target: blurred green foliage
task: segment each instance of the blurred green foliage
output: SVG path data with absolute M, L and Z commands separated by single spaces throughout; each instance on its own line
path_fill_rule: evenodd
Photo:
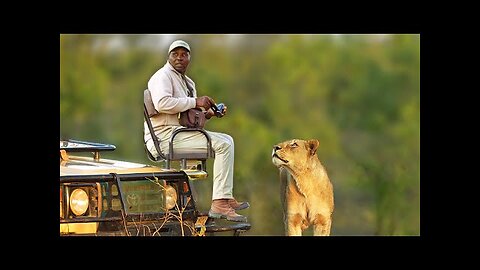
M 272 145 L 293 138 L 307 139 L 316 138 L 321 142 L 317 154 L 326 167 L 334 187 L 335 197 L 335 208 L 331 235 L 420 235 L 420 35 L 401 34 L 391 35 L 114 35 L 61 34 L 60 39 L 60 137 L 116 144 L 117 150 L 106 157 L 150 164 L 143 149 L 143 92 L 151 75 L 166 62 L 168 45 L 175 39 L 180 38 L 190 42 L 192 59 L 187 74 L 195 81 L 200 95 L 208 95 L 228 106 L 228 116 L 207 122 L 207 129 L 228 133 L 235 139 L 234 195 L 240 200 L 249 200 L 252 208 L 242 211 L 249 219 L 253 228 L 244 235 L 284 235 L 279 189 L 278 170 L 271 163 Z M 195 183 L 203 210 L 209 210 L 211 191 L 211 177 L 204 181 Z M 209 169 L 211 173 L 213 161 L 209 161 Z M 304 233 L 312 235 L 311 228 Z

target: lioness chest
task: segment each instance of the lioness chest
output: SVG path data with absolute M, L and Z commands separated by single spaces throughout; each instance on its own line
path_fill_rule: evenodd
M 284 191 L 285 197 L 287 215 L 295 215 L 299 214 L 307 222 L 311 223 L 317 214 L 328 216 L 333 212 L 333 190 L 332 185 L 328 179 L 321 179 L 318 177 L 303 177 L 296 180 L 291 174 Z

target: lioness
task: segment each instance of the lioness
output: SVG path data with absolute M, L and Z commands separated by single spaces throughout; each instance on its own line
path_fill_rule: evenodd
M 333 188 L 325 169 L 316 155 L 316 151 L 319 145 L 319 141 L 315 139 L 307 140 L 294 139 L 277 144 L 273 147 L 272 156 L 272 163 L 280 169 L 281 189 L 281 195 L 284 217 L 285 233 L 289 236 L 301 236 L 303 231 L 313 223 L 315 236 L 329 236 L 330 232 L 334 207 Z

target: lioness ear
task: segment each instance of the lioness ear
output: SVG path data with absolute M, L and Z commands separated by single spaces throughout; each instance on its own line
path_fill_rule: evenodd
M 316 139 L 312 139 L 308 141 L 308 146 L 310 150 L 310 154 L 313 155 L 315 155 L 317 149 L 319 145 L 319 141 Z

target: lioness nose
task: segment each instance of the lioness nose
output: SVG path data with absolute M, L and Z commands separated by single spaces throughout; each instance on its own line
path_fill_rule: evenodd
M 275 144 L 274 149 L 276 151 L 281 149 L 281 147 L 277 145 L 276 145 Z

